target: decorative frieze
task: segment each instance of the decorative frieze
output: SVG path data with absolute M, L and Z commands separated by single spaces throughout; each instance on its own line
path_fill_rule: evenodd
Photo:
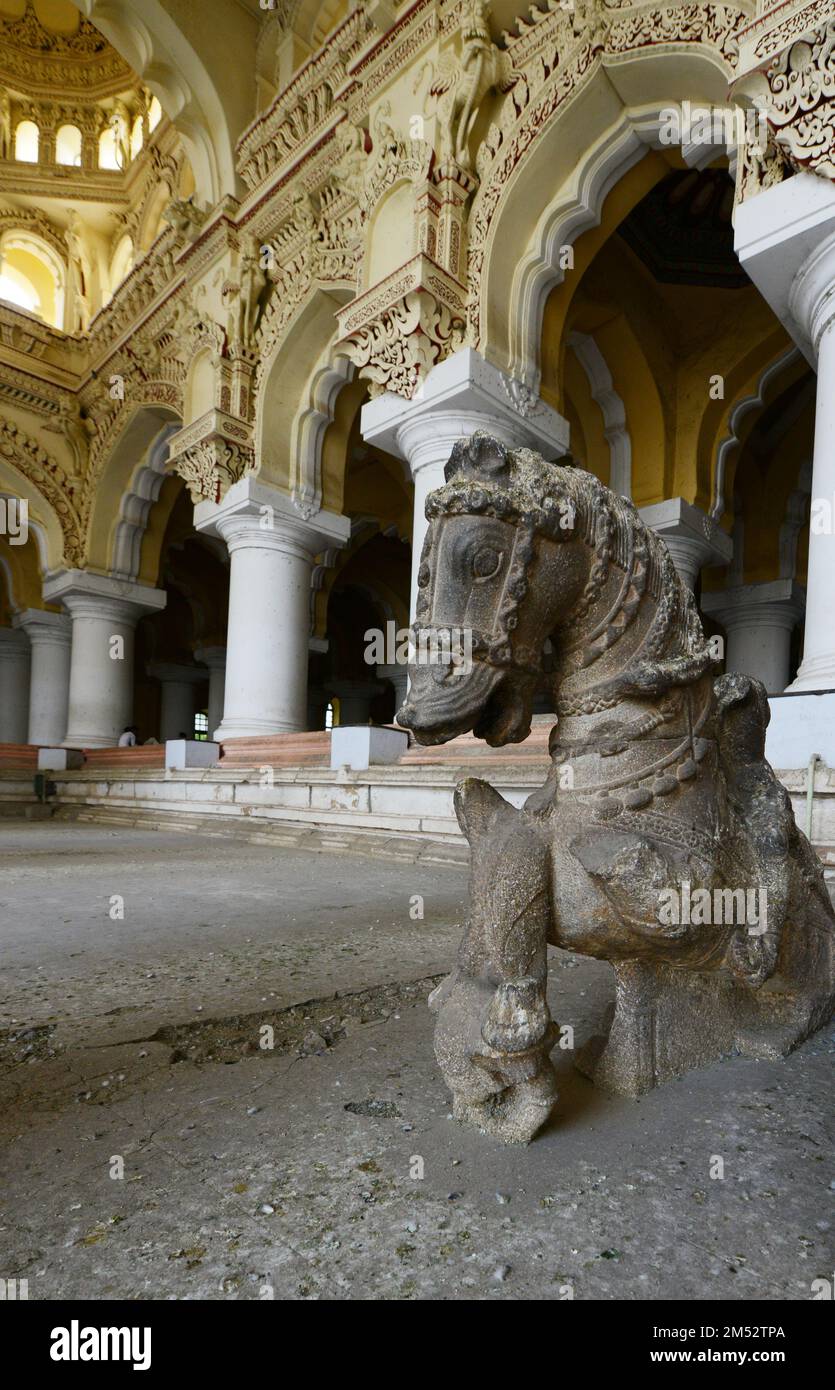
M 306 63 L 278 99 L 245 132 L 238 145 L 238 170 L 248 189 L 254 189 L 301 149 L 323 133 L 332 117 L 334 95 L 345 82 L 350 62 L 360 51 L 373 26 L 360 5 L 330 37 L 327 44 Z

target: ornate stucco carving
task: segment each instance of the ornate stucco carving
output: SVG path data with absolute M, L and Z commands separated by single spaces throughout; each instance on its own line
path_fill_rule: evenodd
M 185 480 L 193 502 L 207 500 L 219 501 L 232 484 L 254 470 L 255 462 L 251 426 L 216 409 L 212 409 L 172 437 L 169 447 L 169 468 Z
M 766 115 L 775 140 L 792 171 L 807 170 L 828 178 L 835 178 L 835 151 L 832 144 L 835 131 L 835 19 L 808 31 L 770 59 L 765 67 L 747 75 L 737 86 L 737 92 L 759 104 Z
M 84 564 L 85 503 L 80 491 L 80 485 L 74 480 L 68 480 L 64 469 L 38 442 L 11 420 L 0 417 L 0 455 L 35 485 L 57 516 L 63 534 L 64 562 L 71 567 Z
M 444 53 L 428 93 L 438 99 L 438 114 L 440 130 L 440 154 L 443 159 L 453 159 L 465 169 L 471 168 L 470 138 L 482 104 L 488 93 L 494 90 L 507 91 L 520 76 L 514 71 L 510 55 L 492 43 L 489 25 L 490 7 L 486 0 L 464 0 L 461 16 L 461 54 Z
M 187 202 L 172 200 L 167 227 L 89 324 L 89 338 L 65 338 L 0 308 L 0 348 L 25 349 L 52 371 L 50 391 L 34 392 L 10 376 L 21 364 L 12 355 L 0 393 L 56 424 L 66 389 L 77 392 L 84 419 L 95 419 L 86 478 L 99 478 L 131 413 L 145 404 L 181 411 L 187 367 L 200 346 L 212 347 L 218 410 L 248 437 L 208 429 L 181 452 L 183 474 L 199 496 L 252 468 L 249 436 L 262 383 L 305 304 L 324 292 L 338 309 L 343 350 L 376 392 L 389 389 L 411 396 L 430 367 L 462 343 L 482 341 L 483 281 L 500 208 L 522 160 L 601 63 L 659 45 L 667 52 L 707 46 L 733 77 L 740 34 L 747 27 L 762 50 L 756 64 L 783 62 L 785 52 L 772 46 L 777 29 L 761 28 L 733 4 L 634 5 L 614 0 L 576 0 L 572 9 L 554 0 L 519 20 L 496 44 L 486 28 L 484 0 L 416 0 L 398 10 L 388 32 L 378 33 L 358 5 L 243 135 L 238 150 L 240 173 L 255 195 L 241 206 L 233 197 L 207 216 Z M 115 208 L 110 254 L 127 231 L 143 247 L 153 234 L 162 184 L 173 192 L 182 187 L 176 133 L 168 143 L 153 142 L 130 168 L 130 198 Z M 411 245 L 404 240 L 402 266 L 375 285 L 365 256 L 375 216 L 388 192 L 406 180 L 412 187 Z M 792 166 L 782 142 L 740 155 L 740 180 L 748 193 L 777 180 Z M 821 127 L 822 107 L 803 108 L 796 60 L 785 89 L 798 99 L 799 117 L 785 122 L 786 140 L 806 121 L 805 150 Z M 430 97 L 426 139 L 407 139 L 402 77 L 420 109 L 419 88 Z M 796 47 L 812 21 L 826 32 L 824 11 L 814 3 L 783 20 L 785 44 Z M 55 116 L 85 103 L 53 94 L 38 99 Z M 62 229 L 51 227 L 51 243 L 67 259 Z M 813 59 L 828 74 L 829 56 L 823 45 Z M 111 395 L 113 376 L 123 378 L 124 397 Z M 513 404 L 522 411 L 528 406 L 521 382 Z M 209 297 L 197 307 L 194 288 L 208 285 Z M 0 232 L 9 223 L 0 207 Z
M 737 37 L 747 20 L 745 13 L 733 6 L 713 3 L 631 8 L 627 12 L 603 6 L 599 0 L 587 0 L 569 16 L 559 8 L 532 16 L 532 23 L 518 22 L 519 34 L 506 36 L 511 59 L 521 76 L 506 97 L 497 120 L 490 125 L 475 162 L 480 181 L 468 222 L 468 289 L 470 338 L 477 346 L 482 332 L 482 275 L 494 220 L 517 165 L 550 125 L 557 111 L 572 98 L 607 54 L 614 56 L 658 45 L 710 44 L 733 71 L 737 57 Z
M 359 5 L 329 38 L 328 43 L 305 64 L 275 102 L 250 125 L 238 144 L 238 169 L 247 187 L 253 189 L 274 172 L 301 148 L 343 117 L 344 111 L 333 112 L 334 94 L 345 82 L 351 60 L 357 56 L 373 26 Z
M 432 365 L 462 345 L 466 326 L 466 308 L 462 287 L 422 253 L 346 308 L 339 314 L 340 350 L 354 362 L 361 376 L 369 380 L 371 396 L 375 396 L 387 390 L 411 399 Z
M 0 81 L 8 81 L 10 85 L 22 85 L 29 91 L 75 90 L 94 97 L 108 95 L 131 87 L 135 79 L 127 63 L 87 19 L 81 16 L 77 29 L 69 35 L 44 27 L 31 0 L 28 0 L 22 16 L 0 15 Z
M 773 134 L 770 130 L 765 146 L 759 146 L 744 141 L 739 147 L 737 153 L 735 201 L 740 202 L 783 181 L 794 172 L 783 149 L 774 139 Z

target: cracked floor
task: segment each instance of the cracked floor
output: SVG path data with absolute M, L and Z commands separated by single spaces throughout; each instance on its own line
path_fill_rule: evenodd
M 835 1265 L 831 1082 L 835 1029 L 829 1026 L 783 1063 L 728 1059 L 633 1102 L 604 1097 L 573 1069 L 570 1053 L 556 1052 L 561 1096 L 552 1124 L 528 1149 L 507 1148 L 456 1125 L 433 1060 L 426 995 L 454 958 L 467 879 L 463 870 L 101 826 L 0 821 L 0 926 L 3 972 L 0 1006 L 0 1277 L 28 1278 L 30 1298 L 247 1299 L 805 1299 Z M 552 953 L 552 1012 L 575 1027 L 578 1046 L 599 1026 L 612 993 L 607 965 Z

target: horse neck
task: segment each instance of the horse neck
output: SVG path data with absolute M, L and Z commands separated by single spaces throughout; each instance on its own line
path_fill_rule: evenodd
M 559 657 L 553 691 L 560 716 L 583 715 L 585 724 L 628 716 L 629 707 L 647 712 L 647 700 L 629 693 L 630 672 L 637 668 L 686 660 L 692 649 L 698 622 L 692 595 L 684 586 L 662 541 L 642 523 L 631 503 L 592 486 L 581 528 L 589 554 L 587 583 L 568 620 L 559 627 L 553 640 Z

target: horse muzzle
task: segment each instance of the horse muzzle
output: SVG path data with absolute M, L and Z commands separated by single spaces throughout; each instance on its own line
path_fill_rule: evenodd
M 452 663 L 438 664 L 417 664 L 409 666 L 410 686 L 407 698 L 396 717 L 398 724 L 412 732 L 419 744 L 426 745 L 440 744 L 471 730 L 478 721 L 482 711 L 503 678 L 504 671 L 475 659 L 466 670 Z

